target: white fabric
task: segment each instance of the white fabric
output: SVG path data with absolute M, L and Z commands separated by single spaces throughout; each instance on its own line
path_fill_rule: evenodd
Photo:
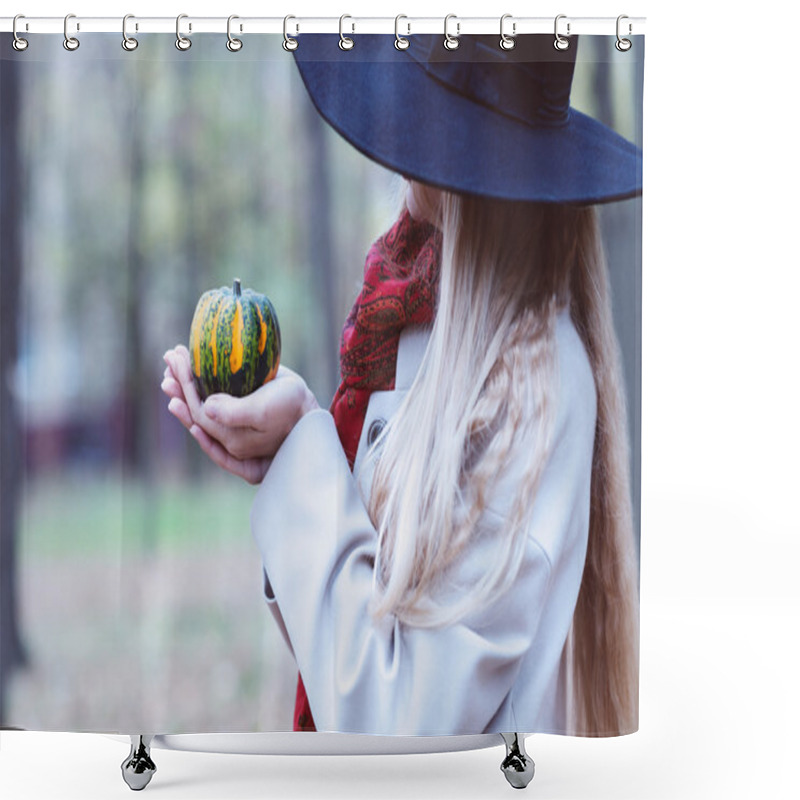
M 366 610 L 372 587 L 377 537 L 363 503 L 372 480 L 371 459 L 364 459 L 367 432 L 375 418 L 389 419 L 400 404 L 423 353 L 428 331 L 411 331 L 401 338 L 397 390 L 371 394 L 355 465 L 358 483 L 351 473 L 330 414 L 322 409 L 306 414 L 284 441 L 257 493 L 251 515 L 252 530 L 263 559 L 266 600 L 298 664 L 318 731 L 405 735 L 440 735 L 512 732 L 565 733 L 566 706 L 562 655 L 580 585 L 588 535 L 591 469 L 596 415 L 596 393 L 591 368 L 583 345 L 565 309 L 557 321 L 558 394 L 552 451 L 536 496 L 522 565 L 512 589 L 483 609 L 444 629 L 411 628 L 391 617 L 376 626 Z M 457 585 L 468 592 L 491 559 L 487 544 L 510 510 L 529 452 L 518 449 L 480 521 L 481 532 L 458 567 Z

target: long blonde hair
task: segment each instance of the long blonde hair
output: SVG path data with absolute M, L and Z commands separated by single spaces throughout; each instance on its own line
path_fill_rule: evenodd
M 411 625 L 430 628 L 450 624 L 491 602 L 513 584 L 522 560 L 528 519 L 542 472 L 549 458 L 557 371 L 555 324 L 557 313 L 567 305 L 591 361 L 597 387 L 598 413 L 592 474 L 589 543 L 583 580 L 567 648 L 572 701 L 569 706 L 572 732 L 590 736 L 632 731 L 637 726 L 637 666 L 636 573 L 629 488 L 627 423 L 618 344 L 614 333 L 607 276 L 594 208 L 513 202 L 429 190 L 412 183 L 406 198 L 442 230 L 442 257 L 437 307 L 429 342 L 412 388 L 374 446 L 379 451 L 368 509 L 379 536 L 371 611 L 376 620 L 389 613 Z M 477 523 L 513 449 L 531 443 L 530 469 L 524 475 L 505 529 L 495 543 L 495 556 L 480 581 L 458 597 L 446 596 L 448 571 L 477 534 Z

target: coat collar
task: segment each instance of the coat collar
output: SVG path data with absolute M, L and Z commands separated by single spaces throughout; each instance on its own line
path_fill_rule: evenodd
M 403 329 L 399 338 L 395 377 L 395 390 L 408 390 L 413 382 L 423 358 L 431 333 L 432 325 L 412 325 Z

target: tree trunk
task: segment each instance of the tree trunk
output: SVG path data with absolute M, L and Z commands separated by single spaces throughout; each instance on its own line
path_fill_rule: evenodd
M 316 308 L 320 309 L 322 316 L 322 328 L 320 332 L 326 345 L 326 363 L 325 367 L 326 393 L 328 398 L 332 397 L 338 383 L 338 351 L 340 324 L 337 319 L 336 298 L 337 297 L 333 263 L 334 245 L 331 226 L 331 193 L 330 162 L 325 135 L 325 124 L 311 103 L 305 103 L 305 125 L 309 143 L 308 178 L 306 196 L 308 213 L 307 224 L 308 257 L 312 272 L 312 291 L 316 291 Z
M 152 442 L 150 421 L 147 404 L 150 395 L 146 390 L 148 375 L 145 365 L 143 315 L 146 282 L 145 263 L 141 249 L 144 202 L 144 172 L 145 166 L 143 138 L 145 121 L 142 117 L 142 76 L 137 69 L 130 80 L 131 94 L 126 129 L 129 133 L 129 157 L 130 168 L 128 214 L 129 218 L 126 247 L 126 272 L 123 297 L 126 362 L 124 396 L 124 427 L 123 452 L 126 467 L 135 478 L 145 478 L 150 474 L 149 466 L 152 460 Z
M 19 633 L 17 602 L 17 567 L 16 538 L 23 470 L 23 452 L 21 424 L 12 391 L 13 370 L 18 360 L 18 336 L 21 287 L 22 170 L 20 162 L 18 123 L 20 112 L 20 65 L 13 60 L 0 61 L 0 197 L 0 728 L 5 722 L 9 680 L 14 669 L 26 666 L 28 658 Z
M 208 267 L 209 255 L 206 249 L 201 247 L 202 221 L 196 195 L 202 190 L 198 164 L 198 143 L 200 139 L 201 121 L 198 105 L 203 101 L 198 91 L 195 72 L 187 67 L 198 68 L 198 64 L 181 64 L 174 74 L 177 85 L 177 94 L 182 104 L 181 116 L 185 123 L 177 127 L 180 131 L 180 140 L 171 140 L 172 149 L 171 154 L 179 175 L 183 214 L 182 251 L 184 255 L 181 290 L 178 295 L 185 308 L 186 314 L 182 328 L 187 337 L 185 341 L 188 347 L 188 338 L 194 306 L 204 291 L 212 288 Z M 183 436 L 182 440 L 186 475 L 192 484 L 197 484 L 201 476 L 201 470 L 204 457 L 191 436 Z M 216 235 L 216 226 L 211 226 L 210 235 Z

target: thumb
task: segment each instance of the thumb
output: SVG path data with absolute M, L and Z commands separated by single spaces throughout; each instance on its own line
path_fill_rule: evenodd
M 252 395 L 239 398 L 226 393 L 217 393 L 209 396 L 205 401 L 203 407 L 206 416 L 213 421 L 227 427 L 254 427 L 257 419 L 257 410 L 252 400 Z

